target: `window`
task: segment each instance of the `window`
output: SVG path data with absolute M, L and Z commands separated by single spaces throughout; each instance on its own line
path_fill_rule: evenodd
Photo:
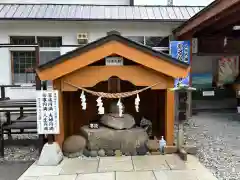
M 10 43 L 16 45 L 31 45 L 35 44 L 35 37 L 33 36 L 10 36 Z
M 47 62 L 52 60 L 58 57 L 59 55 L 60 57 L 60 51 L 40 51 L 40 64 L 42 64 L 47 63 Z
M 127 36 L 128 39 L 132 40 L 145 45 L 151 47 L 155 48 L 155 49 L 168 54 L 169 44 L 169 37 L 152 36 Z
M 61 51 L 40 51 L 40 60 L 39 64 L 43 64 L 48 62 L 56 58 L 61 55 L 60 52 Z M 52 81 L 47 81 L 47 85 L 50 86 L 52 86 Z
M 24 51 L 20 50 L 16 48 L 12 48 L 12 63 L 13 83 L 34 83 L 35 81 L 35 74 L 34 69 L 37 65 L 36 62 L 36 53 L 33 49 L 29 48 Z M 56 57 L 60 56 L 60 48 L 62 45 L 62 37 L 38 36 L 40 37 L 30 36 L 11 36 L 10 39 L 11 44 L 18 45 L 30 45 L 38 43 L 40 47 L 40 51 L 39 57 L 40 55 L 39 64 L 43 64 L 56 58 Z M 51 82 L 48 82 L 48 85 L 51 85 Z
M 161 41 L 165 38 L 161 37 L 158 37 L 149 36 L 145 37 L 145 44 L 146 46 L 155 47 L 162 47 Z
M 127 36 L 127 38 L 131 40 L 139 43 L 144 44 L 144 36 Z
M 41 48 L 42 47 L 58 47 L 62 46 L 62 37 L 37 37 L 37 41 Z
M 35 81 L 35 74 L 34 69 L 36 66 L 36 56 L 35 51 L 12 51 L 13 75 L 13 82 L 14 84 L 23 83 L 34 83 Z

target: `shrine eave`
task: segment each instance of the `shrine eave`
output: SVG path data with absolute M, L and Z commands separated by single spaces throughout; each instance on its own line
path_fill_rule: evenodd
M 89 65 L 111 55 L 115 54 L 121 56 L 125 58 L 133 61 L 144 66 L 152 69 L 156 71 L 175 78 L 178 77 L 184 77 L 189 69 L 189 64 L 185 63 L 173 58 L 169 55 L 155 50 L 150 47 L 148 47 L 136 42 L 117 34 L 110 34 L 106 36 L 88 44 L 82 47 L 80 47 L 61 56 L 53 60 L 39 66 L 36 71 L 39 76 L 41 80 L 53 80 L 61 77 L 65 75 Z
M 171 56 L 162 52 L 155 50 L 150 47 L 146 46 L 131 40 L 120 35 L 115 34 L 111 34 L 111 35 L 106 36 L 90 43 L 84 46 L 78 48 L 54 59 L 46 63 L 39 66 L 38 65 L 38 70 L 40 70 L 40 71 L 46 68 L 48 68 L 72 58 L 80 55 L 83 53 L 102 45 L 106 43 L 114 40 L 126 44 L 131 47 L 133 47 L 141 51 L 149 54 L 153 56 L 161 58 L 163 60 L 168 61 L 182 67 L 188 67 L 188 64 L 171 57 Z

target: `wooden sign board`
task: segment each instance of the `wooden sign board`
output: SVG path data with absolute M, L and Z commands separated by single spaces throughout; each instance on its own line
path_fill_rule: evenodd
M 123 66 L 123 58 L 121 57 L 106 57 L 105 60 L 105 65 L 108 66 Z
M 37 110 L 37 130 L 38 134 L 58 134 L 60 133 L 59 122 L 59 118 L 58 91 L 56 90 L 52 90 L 54 91 L 41 91 L 37 92 L 36 104 Z
M 205 96 L 215 96 L 215 92 L 213 91 L 203 91 L 202 95 Z

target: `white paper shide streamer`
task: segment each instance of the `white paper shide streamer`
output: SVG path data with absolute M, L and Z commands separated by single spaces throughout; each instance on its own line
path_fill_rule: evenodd
M 123 105 L 121 101 L 121 99 L 119 99 L 117 105 L 119 108 L 119 116 L 122 117 L 123 113 Z
M 98 114 L 104 114 L 104 109 L 102 99 L 100 96 L 96 101 L 97 101 L 98 110 Z
M 136 112 L 139 112 L 139 108 L 140 100 L 138 93 L 137 96 L 135 99 L 135 106 Z
M 86 97 L 84 93 L 84 92 L 83 90 L 80 97 L 81 99 L 81 101 L 82 105 L 81 103 L 82 107 L 82 110 L 86 110 Z

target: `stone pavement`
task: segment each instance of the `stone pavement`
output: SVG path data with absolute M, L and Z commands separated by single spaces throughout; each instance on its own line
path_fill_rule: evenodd
M 71 159 L 65 158 L 60 165 L 56 166 L 37 166 L 35 162 L 18 180 L 218 180 L 193 156 L 189 155 L 186 163 L 181 160 L 177 155 L 155 155 L 151 156 L 132 156 L 112 157 L 90 158 L 81 158 Z

